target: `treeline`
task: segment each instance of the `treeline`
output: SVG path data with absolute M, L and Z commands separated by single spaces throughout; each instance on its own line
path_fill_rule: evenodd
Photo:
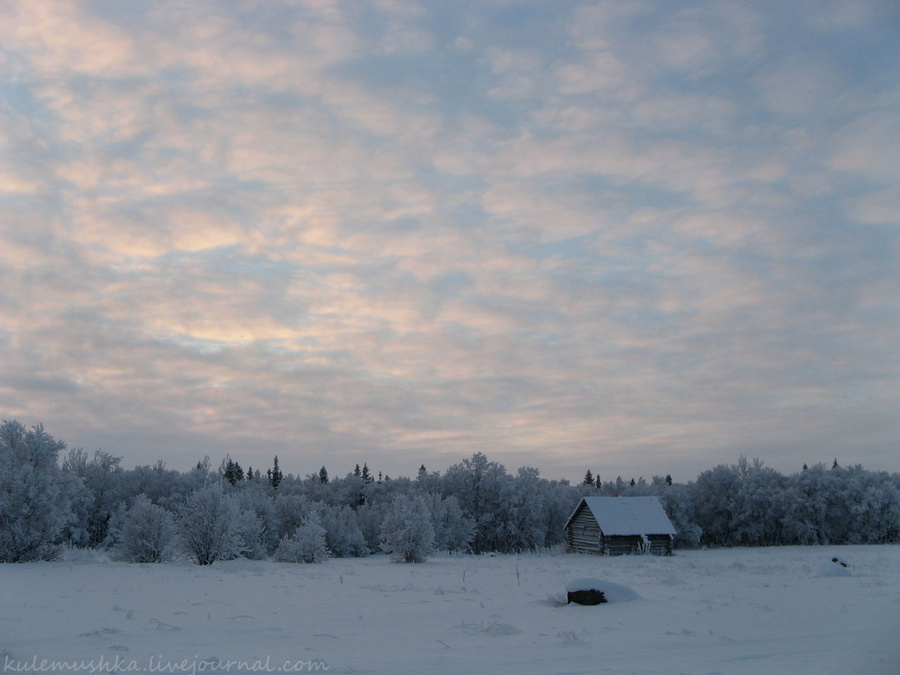
M 276 457 L 266 469 L 246 469 L 229 456 L 214 470 L 207 458 L 185 473 L 167 469 L 163 463 L 123 470 L 120 458 L 98 450 L 91 456 L 80 449 L 70 450 L 39 427 L 28 429 L 15 420 L 0 425 L 0 562 L 51 558 L 64 546 L 102 549 L 125 561 L 154 562 L 187 555 L 200 565 L 239 556 L 312 563 L 328 557 L 362 556 L 385 550 L 396 560 L 422 561 L 431 551 L 511 553 L 551 548 L 565 543 L 564 525 L 582 496 L 658 496 L 677 530 L 676 547 L 808 544 L 886 543 L 900 541 L 900 475 L 819 464 L 788 476 L 742 457 L 735 466 L 719 465 L 685 484 L 673 483 L 670 476 L 606 481 L 588 471 L 580 484 L 541 478 L 538 468 L 522 467 L 514 475 L 479 452 L 440 473 L 421 467 L 414 478 L 373 476 L 365 463 L 340 477 L 330 476 L 326 468 L 302 477 L 283 474 Z

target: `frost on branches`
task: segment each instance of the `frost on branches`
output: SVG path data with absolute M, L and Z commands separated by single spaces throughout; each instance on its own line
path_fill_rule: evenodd
M 297 528 L 293 534 L 284 536 L 281 540 L 275 552 L 274 557 L 278 562 L 317 563 L 322 562 L 330 556 L 326 543 L 326 532 L 315 515 L 306 518 L 304 523 Z
M 381 548 L 396 562 L 424 562 L 433 549 L 434 541 L 434 532 L 430 511 L 426 501 L 422 496 L 412 497 L 399 493 L 392 502 L 382 524 L 381 533 Z
M 119 546 L 119 556 L 125 560 L 138 563 L 157 563 L 169 559 L 172 555 L 176 530 L 173 516 L 163 508 L 152 503 L 144 493 L 135 498 L 134 503 L 128 511 Z
M 65 449 L 65 444 L 46 433 L 40 425 L 28 430 L 17 421 L 4 421 L 0 427 L 0 562 L 18 562 L 45 559 L 55 557 L 57 539 L 70 519 L 70 485 L 57 465 L 59 452 Z

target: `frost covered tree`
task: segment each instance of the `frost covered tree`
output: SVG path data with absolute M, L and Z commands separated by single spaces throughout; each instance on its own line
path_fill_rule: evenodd
M 284 494 L 279 494 L 274 500 L 274 520 L 268 525 L 277 535 L 278 542 L 285 537 L 289 537 L 306 521 L 306 517 L 310 514 L 312 507 L 310 502 L 305 496 Z
M 58 454 L 65 449 L 65 443 L 56 440 L 39 425 L 27 430 L 19 421 L 4 421 L 0 427 L 0 562 L 16 562 L 53 558 L 56 550 L 54 545 L 70 517 L 70 485 L 58 466 Z
M 702 531 L 700 527 L 691 521 L 690 514 L 691 505 L 686 487 L 682 485 L 672 485 L 660 491 L 658 495 L 661 503 L 676 531 L 674 546 L 682 548 L 694 548 L 700 545 Z
M 74 491 L 72 503 L 73 516 L 68 529 L 69 542 L 77 546 L 96 547 L 105 544 L 109 530 L 110 519 L 123 501 L 123 490 L 125 486 L 121 465 L 121 459 L 101 450 L 95 451 L 93 459 L 89 460 L 86 454 L 81 448 L 70 450 L 62 464 L 63 471 L 75 477 L 81 485 Z
M 226 560 L 237 557 L 241 554 L 242 544 L 241 534 L 238 524 L 239 509 L 236 499 L 225 494 L 219 485 L 212 485 L 190 495 L 185 504 L 179 523 L 179 534 L 186 550 L 199 565 L 208 565 L 220 559 Z
M 472 542 L 472 550 L 476 553 L 495 549 L 498 521 L 497 522 L 498 499 L 502 482 L 506 475 L 506 469 L 499 463 L 490 460 L 481 452 L 476 452 L 472 457 L 450 467 L 444 475 L 444 493 L 457 496 L 464 511 L 474 519 L 476 526 L 475 536 Z
M 238 555 L 255 561 L 265 558 L 267 552 L 265 538 L 266 527 L 263 519 L 252 508 L 239 509 L 234 525 L 237 533 L 238 543 Z
M 171 513 L 160 506 L 153 504 L 147 496 L 142 494 L 138 496 L 127 512 L 124 525 L 121 530 L 118 555 L 128 561 L 138 563 L 159 563 L 171 557 L 176 533 L 174 518 Z
M 329 552 L 326 542 L 326 533 L 315 514 L 311 514 L 291 535 L 282 538 L 274 555 L 275 560 L 282 562 L 309 563 L 320 563 L 329 557 Z
M 702 530 L 704 543 L 719 546 L 732 545 L 731 524 L 737 512 L 737 500 L 740 490 L 740 475 L 735 467 L 724 465 L 718 465 L 712 469 L 702 472 L 690 486 L 688 495 L 692 505 L 690 516 L 691 521 L 698 525 Z
M 536 469 L 522 468 L 515 479 L 508 476 L 503 478 L 500 482 L 489 541 L 491 550 L 508 553 L 532 550 L 542 545 L 545 537 L 544 526 L 544 501 L 539 489 L 539 482 Z
M 761 460 L 755 459 L 750 462 L 742 455 L 736 467 L 740 478 L 740 486 L 736 500 L 736 509 L 730 526 L 732 542 L 738 545 L 747 546 L 770 545 L 781 542 L 782 519 L 778 507 L 778 498 L 784 489 L 784 477 L 772 468 L 764 467 Z
M 380 546 L 381 527 L 388 504 L 380 501 L 372 500 L 357 509 L 357 517 L 360 529 L 365 539 L 367 548 L 371 552 L 379 550 Z
M 434 549 L 450 552 L 448 553 L 463 552 L 468 551 L 475 534 L 475 524 L 473 519 L 465 514 L 460 506 L 457 498 L 452 495 L 442 499 L 439 495 L 432 495 L 431 509 L 434 534 Z
M 833 477 L 822 464 L 807 467 L 791 480 L 786 488 L 779 497 L 778 509 L 781 515 L 783 543 L 805 545 L 824 544 L 828 543 L 828 529 L 826 523 L 826 514 L 828 510 L 828 498 Z
M 319 493 L 321 500 L 335 506 L 340 505 L 347 505 L 354 509 L 366 502 L 366 484 L 360 476 L 351 473 L 342 478 L 332 478 L 326 486 L 318 486 L 323 491 Z
M 339 506 L 329 506 L 323 504 L 320 508 L 321 525 L 325 530 L 328 550 L 336 557 L 356 557 L 367 556 L 369 552 L 364 535 L 361 530 L 356 512 L 349 505 Z
M 398 494 L 394 498 L 382 524 L 381 531 L 381 548 L 396 562 L 424 562 L 433 549 L 434 533 L 431 516 L 427 503 L 422 496 L 413 497 L 403 494 Z

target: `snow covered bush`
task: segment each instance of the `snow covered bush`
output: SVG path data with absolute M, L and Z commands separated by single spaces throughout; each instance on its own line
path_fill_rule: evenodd
M 685 486 L 679 485 L 664 488 L 659 495 L 660 501 L 676 531 L 674 545 L 678 548 L 695 548 L 700 546 L 702 531 L 700 527 L 691 521 L 689 513 L 691 503 Z
M 356 512 L 348 506 L 341 507 L 322 505 L 320 509 L 321 515 L 321 523 L 325 530 L 327 546 L 334 557 L 356 557 L 367 556 L 369 553 L 365 538 L 360 528 Z
M 59 452 L 65 449 L 65 444 L 46 433 L 40 424 L 27 431 L 18 421 L 5 421 L 0 426 L 0 562 L 16 562 L 53 558 L 56 554 L 56 540 L 68 522 L 71 513 L 69 484 L 57 465 Z
M 383 521 L 381 531 L 381 547 L 396 562 L 424 562 L 433 549 L 434 533 L 430 511 L 426 501 L 422 496 L 414 497 L 399 493 L 394 499 Z
M 453 553 L 467 551 L 475 535 L 475 525 L 474 520 L 463 512 L 456 497 L 452 495 L 443 499 L 438 495 L 432 495 L 432 502 L 431 507 L 435 549 Z
M 279 543 L 274 556 L 275 560 L 281 562 L 310 563 L 320 563 L 329 557 L 329 552 L 326 543 L 326 535 L 325 530 L 319 523 L 317 517 L 311 516 L 291 535 L 284 536 Z
M 137 497 L 127 513 L 125 523 L 121 531 L 119 544 L 118 557 L 136 563 L 158 563 L 171 557 L 176 530 L 173 516 L 163 508 L 152 503 L 147 496 L 142 494 Z
M 503 525 L 496 516 L 500 509 L 499 500 L 503 483 L 513 479 L 507 475 L 505 467 L 494 461 L 489 461 L 483 453 L 477 452 L 471 457 L 448 468 L 443 478 L 444 485 L 443 494 L 456 496 L 463 511 L 475 521 L 475 534 L 470 546 L 474 553 L 503 550 L 501 530 Z
M 69 542 L 74 545 L 94 548 L 107 545 L 107 538 L 112 517 L 123 501 L 124 473 L 120 465 L 122 459 L 100 450 L 95 451 L 93 459 L 89 460 L 87 455 L 81 448 L 70 450 L 62 464 L 62 470 L 76 481 L 78 486 L 74 493 L 72 504 L 73 517 L 67 529 Z
M 244 544 L 244 556 L 254 560 L 272 554 L 277 547 L 280 538 L 278 530 L 279 523 L 271 488 L 268 483 L 258 482 L 254 480 L 246 483 L 240 490 L 228 489 L 237 498 L 242 514 L 242 523 L 240 527 Z M 250 514 L 255 517 L 254 521 Z
M 220 485 L 213 485 L 191 494 L 186 501 L 179 523 L 180 538 L 187 552 L 200 565 L 207 565 L 221 559 L 232 559 L 240 555 L 242 546 L 241 535 L 238 525 L 239 508 L 235 499 L 224 494 Z
M 264 540 L 265 526 L 263 520 L 250 508 L 240 510 L 235 523 L 239 545 L 239 555 L 252 560 L 259 560 L 266 557 L 266 548 Z
M 381 529 L 385 512 L 388 506 L 386 503 L 371 501 L 359 507 L 356 512 L 360 529 L 365 539 L 368 550 L 372 552 L 379 550 L 381 539 Z
M 278 540 L 291 536 L 305 521 L 311 510 L 310 501 L 305 496 L 278 494 L 274 500 L 273 526 L 278 536 Z

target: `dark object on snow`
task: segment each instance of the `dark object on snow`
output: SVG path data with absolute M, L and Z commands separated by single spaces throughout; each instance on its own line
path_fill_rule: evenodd
M 849 577 L 853 576 L 849 565 L 845 560 L 837 556 L 831 558 L 827 558 L 822 560 L 815 574 L 818 577 Z
M 603 591 L 592 589 L 588 590 L 583 590 L 567 592 L 567 604 L 572 603 L 583 605 L 596 605 L 608 602 Z
M 629 602 L 640 597 L 630 588 L 601 579 L 593 578 L 579 578 L 568 582 L 565 587 L 567 594 L 567 604 L 574 603 L 584 605 L 595 605 L 608 603 Z
M 565 526 L 568 547 L 571 552 L 610 555 L 645 553 L 670 556 L 676 532 L 657 497 L 586 497 L 582 499 Z

